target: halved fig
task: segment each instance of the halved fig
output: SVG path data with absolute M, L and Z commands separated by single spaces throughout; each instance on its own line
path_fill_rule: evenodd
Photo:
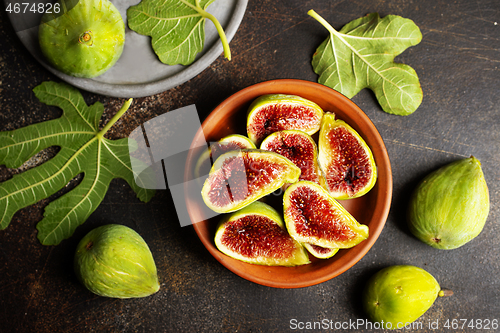
M 261 144 L 260 149 L 272 151 L 284 156 L 290 160 L 301 169 L 301 174 L 298 180 L 306 180 L 314 182 L 323 186 L 324 184 L 324 179 L 317 160 L 318 150 L 316 143 L 309 134 L 298 130 L 286 130 L 284 131 L 278 131 L 267 136 Z
M 327 248 L 307 243 L 302 244 L 310 254 L 317 258 L 322 259 L 326 259 L 330 258 L 336 254 L 339 250 L 338 248 L 336 249 Z
M 256 264 L 274 266 L 294 266 L 306 264 L 310 262 L 307 252 L 302 245 L 294 240 L 286 231 L 282 218 L 274 208 L 262 202 L 257 201 L 238 211 L 233 213 L 221 221 L 217 229 L 215 237 L 215 243 L 218 249 L 225 254 L 233 258 L 246 262 Z
M 294 129 L 303 131 L 311 135 L 317 132 L 320 128 L 323 111 L 320 106 L 313 102 L 304 98 L 295 95 L 277 94 L 268 94 L 257 98 L 249 107 L 247 119 L 247 135 L 253 142 L 257 144 L 270 134 L 278 131 Z
M 300 169 L 285 157 L 270 151 L 255 149 L 244 149 L 242 150 L 229 152 L 222 155 L 216 160 L 202 188 L 202 197 L 207 206 L 214 211 L 220 213 L 232 212 L 242 208 L 264 196 L 273 192 L 278 189 L 286 183 L 293 183 L 297 181 L 300 175 Z
M 325 177 L 326 188 L 335 199 L 347 199 L 359 197 L 367 193 L 375 184 L 377 176 L 376 166 L 373 155 L 369 147 L 357 132 L 350 126 L 341 120 L 335 120 L 334 114 L 327 112 L 324 115 L 321 126 L 318 145 L 319 149 L 318 159 L 319 165 Z
M 342 248 L 351 248 L 367 238 L 369 234 L 368 226 L 359 224 L 351 214 L 341 205 L 334 199 L 330 195 L 324 188 L 312 182 L 306 181 L 300 181 L 289 186 L 285 192 L 283 200 L 284 204 L 284 218 L 288 232 L 297 242 L 306 243 L 322 247 L 335 249 Z
M 194 174 L 196 179 L 209 173 L 210 169 L 214 162 L 218 157 L 224 153 L 237 150 L 244 149 L 255 149 L 256 147 L 254 143 L 248 138 L 242 135 L 236 134 L 232 134 L 220 139 L 217 143 L 212 143 L 210 147 L 200 156 L 195 167 Z

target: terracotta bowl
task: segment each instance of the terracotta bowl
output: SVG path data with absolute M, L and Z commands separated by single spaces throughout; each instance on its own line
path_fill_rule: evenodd
M 383 141 L 374 125 L 361 109 L 350 100 L 338 92 L 323 85 L 308 81 L 289 79 L 282 79 L 259 83 L 239 91 L 225 100 L 206 118 L 192 143 L 187 160 L 185 179 L 185 196 L 188 213 L 197 235 L 208 250 L 221 264 L 236 274 L 250 281 L 266 286 L 280 288 L 296 288 L 309 286 L 321 283 L 342 274 L 361 259 L 373 245 L 384 227 L 390 207 L 392 194 L 392 176 L 389 158 Z M 194 185 L 200 182 L 193 181 L 193 170 L 200 155 L 207 148 L 200 146 L 205 142 L 215 142 L 227 135 L 235 133 L 246 135 L 246 114 L 250 103 L 259 96 L 271 93 L 294 94 L 313 101 L 327 111 L 334 112 L 337 118 L 343 120 L 352 126 L 363 138 L 372 150 L 378 170 L 378 179 L 373 189 L 365 195 L 359 198 L 340 201 L 343 206 L 361 223 L 369 226 L 370 234 L 369 238 L 351 249 L 343 249 L 330 259 L 317 259 L 311 256 L 311 264 L 294 267 L 274 267 L 250 264 L 230 258 L 219 251 L 214 244 L 215 229 L 222 216 L 209 213 L 201 198 L 201 185 Z M 282 196 L 271 195 L 271 204 L 282 212 Z

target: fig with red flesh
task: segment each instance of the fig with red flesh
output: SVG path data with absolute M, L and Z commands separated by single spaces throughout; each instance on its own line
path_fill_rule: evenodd
M 218 249 L 223 253 L 231 257 L 248 263 L 273 266 L 294 266 L 306 264 L 310 262 L 307 252 L 302 245 L 294 240 L 286 231 L 282 218 L 274 208 L 262 202 L 256 201 L 242 209 L 227 216 L 221 221 L 217 229 L 215 237 L 215 243 Z
M 202 197 L 206 205 L 215 212 L 222 213 L 232 212 L 242 208 L 251 203 L 271 193 L 280 188 L 286 183 L 293 183 L 297 181 L 300 175 L 300 169 L 285 157 L 273 152 L 257 149 L 244 149 L 242 150 L 229 152 L 222 155 L 216 160 L 202 188 Z
M 326 259 L 330 258 L 335 255 L 338 251 L 340 249 L 336 248 L 338 249 L 327 248 L 307 243 L 303 243 L 303 245 L 310 254 L 317 258 L 322 259 Z
M 369 236 L 369 227 L 358 223 L 355 218 L 322 187 L 312 182 L 306 181 L 301 181 L 293 184 L 288 187 L 284 194 L 283 200 L 284 204 L 284 218 L 288 232 L 297 242 L 306 243 L 326 248 L 337 249 L 350 248 L 358 244 Z
M 209 173 L 209 171 L 215 160 L 221 155 L 226 152 L 238 150 L 243 149 L 255 149 L 256 147 L 254 143 L 248 138 L 242 135 L 238 134 L 231 134 L 219 140 L 218 142 L 212 143 L 210 147 L 204 152 L 200 156 L 195 167 L 194 173 L 196 178 L 198 178 Z
M 369 147 L 358 133 L 350 126 L 341 120 L 335 120 L 334 114 L 328 112 L 324 114 L 321 126 L 318 145 L 319 149 L 318 159 L 319 165 L 325 177 L 326 187 L 332 196 L 337 199 L 347 199 L 359 197 L 367 193 L 375 184 L 377 176 L 375 161 L 372 153 Z
M 304 98 L 295 95 L 277 94 L 268 94 L 257 98 L 249 107 L 247 118 L 247 135 L 253 142 L 257 144 L 270 134 L 278 131 L 294 129 L 303 131 L 311 135 L 317 132 L 320 128 L 323 111 L 320 106 L 313 102 Z
M 317 145 L 310 135 L 304 132 L 296 130 L 286 130 L 273 133 L 266 137 L 259 148 L 275 152 L 286 157 L 302 170 L 299 180 L 306 180 L 314 182 L 323 186 L 324 184 L 324 179 L 320 170 L 317 159 L 318 151 Z

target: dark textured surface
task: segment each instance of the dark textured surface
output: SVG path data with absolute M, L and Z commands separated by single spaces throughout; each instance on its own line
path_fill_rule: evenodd
M 114 180 L 102 204 L 71 238 L 54 247 L 41 246 L 36 237 L 36 223 L 42 218 L 46 200 L 17 212 L 8 228 L 0 232 L 0 332 L 292 332 L 291 319 L 301 322 L 330 322 L 344 325 L 365 318 L 360 305 L 360 295 L 366 279 L 380 268 L 395 264 L 411 264 L 424 268 L 436 277 L 442 286 L 455 290 L 452 297 L 438 300 L 419 320 L 425 328 L 413 332 L 459 331 L 476 332 L 471 328 L 448 330 L 442 326 L 448 319 L 500 320 L 500 228 L 499 224 L 500 136 L 500 3 L 496 0 L 346 1 L 250 0 L 245 17 L 231 44 L 233 59 L 230 63 L 221 57 L 198 76 L 181 86 L 151 97 L 136 99 L 130 110 L 112 129 L 109 136 L 113 138 L 125 137 L 138 125 L 164 112 L 194 103 L 203 117 L 232 93 L 255 83 L 275 78 L 297 78 L 313 81 L 317 79 L 310 65 L 311 56 L 328 33 L 306 13 L 313 8 L 338 30 L 349 21 L 377 10 L 381 15 L 394 14 L 413 19 L 422 31 L 423 39 L 420 44 L 405 51 L 396 59 L 411 66 L 417 71 L 424 93 L 423 103 L 415 113 L 407 117 L 393 116 L 382 112 L 371 92 L 364 90 L 352 99 L 373 121 L 385 141 L 392 163 L 394 190 L 392 208 L 384 230 L 375 245 L 361 261 L 341 276 L 316 286 L 292 290 L 273 289 L 254 284 L 238 277 L 214 260 L 204 248 L 191 227 L 181 228 L 174 214 L 175 209 L 168 191 L 159 191 L 149 204 L 141 203 L 125 182 Z M 420 242 L 410 234 L 405 224 L 405 214 L 410 192 L 424 175 L 447 163 L 473 154 L 481 161 L 490 191 L 491 211 L 483 232 L 469 244 L 452 251 L 436 250 Z M 94 296 L 78 283 L 72 271 L 72 258 L 77 242 L 92 228 L 107 223 L 120 223 L 130 226 L 142 235 L 151 248 L 159 270 L 161 290 L 148 298 L 133 300 L 118 300 Z M 3 11 L 0 26 L 0 130 L 9 130 L 60 116 L 60 111 L 40 104 L 31 90 L 43 81 L 58 80 L 37 63 L 19 42 Z M 106 110 L 102 121 L 107 121 L 118 109 L 123 100 L 83 92 L 88 105 L 98 100 L 104 103 Z M 1 166 L 0 179 L 5 180 L 15 172 Z M 439 320 L 440 330 L 431 330 L 428 325 Z M 50 151 L 38 159 L 42 162 L 56 152 Z

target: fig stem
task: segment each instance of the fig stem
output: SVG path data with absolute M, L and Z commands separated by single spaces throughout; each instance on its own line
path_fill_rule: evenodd
M 129 108 L 133 100 L 134 99 L 130 98 L 124 103 L 120 109 L 105 126 L 97 135 L 97 136 L 100 140 L 105 134 L 114 124 Z
M 90 31 L 86 31 L 80 35 L 79 38 L 79 43 L 84 44 L 90 45 L 90 47 L 93 43 L 92 36 L 92 32 Z
M 438 296 L 441 297 L 448 297 L 453 295 L 454 294 L 452 290 L 443 288 L 443 289 L 439 291 Z

